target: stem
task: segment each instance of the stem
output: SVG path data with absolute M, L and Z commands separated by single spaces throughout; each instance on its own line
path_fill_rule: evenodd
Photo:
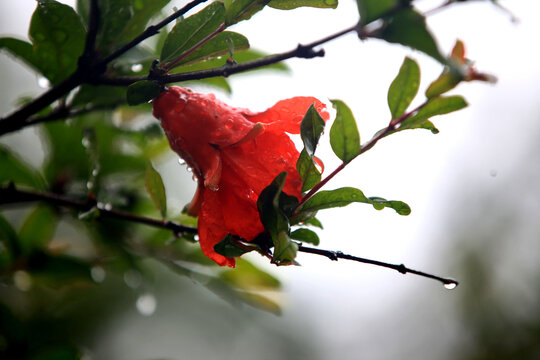
M 197 233 L 197 228 L 185 226 L 171 221 L 159 220 L 112 209 L 107 210 L 94 201 L 82 201 L 52 193 L 18 189 L 12 184 L 5 186 L 0 186 L 0 204 L 17 204 L 31 202 L 42 201 L 54 205 L 74 209 L 80 211 L 88 211 L 95 207 L 99 210 L 99 217 L 116 219 L 150 226 L 169 230 L 176 234 L 183 233 Z M 448 286 L 457 286 L 458 282 L 452 279 L 437 276 L 408 268 L 404 264 L 399 265 L 391 264 L 375 260 L 368 259 L 328 250 L 312 248 L 298 244 L 298 251 L 301 252 L 324 256 L 332 260 L 345 259 L 374 265 L 392 269 L 398 271 L 403 274 L 409 273 L 437 280 Z
M 403 115 L 396 119 L 391 120 L 387 127 L 380 131 L 365 144 L 361 148 L 359 153 L 349 161 L 341 164 L 331 173 L 314 186 L 302 199 L 294 211 L 295 213 L 317 192 L 335 176 L 340 172 L 353 160 L 362 154 L 374 147 L 378 141 L 387 136 L 398 128 L 398 125 L 416 113 L 428 103 L 426 101 L 414 109 L 403 114 Z

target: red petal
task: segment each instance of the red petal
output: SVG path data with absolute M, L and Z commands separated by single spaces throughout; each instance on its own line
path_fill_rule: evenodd
M 259 122 L 265 124 L 268 130 L 278 132 L 286 132 L 294 134 L 298 134 L 300 131 L 300 124 L 309 107 L 314 104 L 317 111 L 320 113 L 324 120 L 328 120 L 329 115 L 325 110 L 326 106 L 317 99 L 313 97 L 296 97 L 280 101 L 272 107 L 263 112 L 254 114 L 241 109 L 239 109 L 249 121 L 256 123 Z

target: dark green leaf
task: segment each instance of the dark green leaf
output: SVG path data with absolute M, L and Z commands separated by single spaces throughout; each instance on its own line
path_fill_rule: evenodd
M 247 290 L 253 290 L 257 289 L 264 290 L 275 290 L 280 288 L 281 283 L 277 278 L 253 265 L 253 264 L 243 259 L 237 259 L 236 265 L 235 269 L 226 270 L 220 274 L 220 278 L 229 284 L 235 287 Z
M 404 121 L 399 128 L 399 131 L 407 129 L 422 128 L 427 128 L 432 130 L 429 125 L 425 126 L 426 120 L 434 116 L 450 113 L 461 109 L 467 106 L 467 104 L 463 97 L 459 96 L 450 96 L 448 97 L 438 97 L 430 99 L 427 104 L 423 107 L 414 115 Z
M 298 249 L 298 245 L 291 240 L 285 231 L 278 232 L 279 233 L 274 241 L 274 249 L 273 258 L 272 262 L 278 265 L 290 265 L 295 263 L 294 260 L 296 257 Z
M 39 205 L 30 213 L 24 221 L 19 231 L 19 239 L 23 252 L 28 253 L 34 250 L 45 248 L 52 238 L 55 232 L 58 220 L 58 215 L 50 207 L 43 205 Z
M 314 231 L 304 228 L 300 228 L 292 232 L 290 236 L 292 239 L 308 243 L 310 243 L 317 246 L 320 242 L 320 240 L 318 236 Z
M 226 14 L 225 16 L 226 20 L 226 25 L 229 26 L 234 24 L 240 21 L 249 19 L 256 13 L 264 8 L 264 6 L 270 2 L 270 0 L 225 0 Z
M 214 249 L 217 253 L 227 257 L 238 257 L 248 252 L 259 249 L 257 245 L 244 242 L 239 238 L 230 234 L 228 234 L 224 239 L 214 246 Z
M 37 188 L 45 188 L 45 182 L 41 175 L 22 160 L 15 155 L 8 149 L 0 145 L 0 184 L 11 181 L 17 184 L 22 184 Z
M 426 24 L 424 16 L 411 9 L 405 9 L 396 13 L 389 19 L 386 22 L 382 29 L 376 36 L 381 38 L 389 42 L 404 45 L 423 52 L 444 64 L 446 63 L 446 58 L 441 54 L 433 37 L 428 30 Z
M 161 86 L 155 82 L 147 80 L 143 80 L 133 83 L 127 88 L 127 92 L 126 96 L 128 104 L 133 106 L 149 102 L 160 94 L 162 90 Z
M 12 55 L 21 60 L 31 67 L 36 71 L 40 73 L 44 73 L 44 69 L 40 60 L 35 56 L 33 48 L 31 44 L 25 41 L 9 37 L 0 38 L 0 50 L 4 50 L 8 52 Z
M 192 62 L 206 60 L 229 54 L 229 46 L 231 46 L 235 51 L 244 50 L 249 48 L 249 42 L 247 38 L 238 33 L 228 31 L 224 31 L 214 37 L 189 55 L 182 59 L 178 64 L 187 64 Z
M 150 162 L 148 162 L 146 167 L 145 182 L 145 187 L 147 192 L 150 196 L 155 206 L 159 211 L 163 219 L 165 219 L 167 210 L 167 201 L 164 184 L 160 174 L 154 168 Z
M 367 24 L 387 14 L 394 9 L 400 4 L 400 0 L 357 0 L 357 4 L 359 11 L 361 24 Z
M 338 5 L 338 0 L 271 0 L 268 4 L 270 7 L 283 10 L 289 10 L 301 7 L 329 8 L 335 9 Z
M 21 251 L 19 244 L 19 240 L 16 232 L 9 222 L 0 214 L 0 269 L 9 263 L 15 258 L 19 256 Z
M 313 157 L 318 143 L 321 136 L 324 130 L 325 122 L 312 104 L 307 111 L 301 123 L 300 128 L 301 139 L 302 139 L 307 155 Z
M 37 276 L 48 283 L 49 285 L 58 286 L 76 280 L 84 280 L 91 281 L 91 268 L 90 264 L 73 257 L 64 255 L 52 256 L 44 252 L 37 251 L 29 257 L 27 268 L 33 275 Z
M 302 181 L 302 191 L 306 191 L 310 189 L 318 183 L 321 179 L 321 173 L 317 168 L 315 164 L 313 159 L 308 155 L 304 148 L 301 152 L 296 164 L 296 168 L 301 177 Z
M 280 208 L 280 198 L 287 174 L 286 172 L 282 172 L 273 180 L 271 184 L 262 191 L 257 201 L 257 205 L 260 219 L 264 227 L 270 234 L 273 240 L 276 241 L 277 235 L 282 231 L 289 232 L 289 223 L 287 217 Z
M 125 103 L 126 99 L 126 87 L 106 86 L 95 86 L 84 84 L 79 88 L 72 101 L 72 106 L 78 108 L 83 108 L 88 106 L 101 107 L 113 106 Z
M 145 28 L 149 20 L 171 0 L 99 0 L 100 14 L 100 25 L 96 42 L 97 47 L 103 55 L 109 54 L 141 33 Z M 77 8 L 84 20 L 88 23 L 88 16 L 89 0 L 79 0 Z
M 76 70 L 79 56 L 83 53 L 85 42 L 85 30 L 80 18 L 71 7 L 57 2 L 52 1 L 39 3 L 32 17 L 29 32 L 30 38 L 33 44 L 34 58 L 39 61 L 39 68 L 43 75 L 49 79 L 51 83 L 55 84 L 68 76 Z
M 406 57 L 402 65 L 396 78 L 395 78 L 390 86 L 388 93 L 388 103 L 390 111 L 391 111 L 392 119 L 397 119 L 405 112 L 416 95 L 417 94 L 420 82 L 420 70 L 417 63 L 413 60 L 407 57 Z
M 337 111 L 336 117 L 330 131 L 330 143 L 334 152 L 344 163 L 348 163 L 358 155 L 361 150 L 360 137 L 354 117 L 351 111 L 345 103 L 339 100 L 330 100 Z
M 373 197 L 369 198 L 365 196 L 361 190 L 350 187 L 345 187 L 327 191 L 321 191 L 317 193 L 304 204 L 299 210 L 301 213 L 305 211 L 310 212 L 317 211 L 323 209 L 346 206 L 354 202 L 366 203 L 372 205 L 378 209 L 385 207 L 393 208 L 399 215 L 408 215 L 411 211 L 408 205 L 400 201 L 390 201 L 377 197 Z
M 182 55 L 200 42 L 216 32 L 224 22 L 225 16 L 225 9 L 223 3 L 219 2 L 214 2 L 199 12 L 177 23 L 169 33 L 165 41 L 161 54 L 161 62 L 169 62 Z

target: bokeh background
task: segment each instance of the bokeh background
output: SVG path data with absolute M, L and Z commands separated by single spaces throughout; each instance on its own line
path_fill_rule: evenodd
M 540 359 L 540 220 L 540 169 L 538 165 L 540 128 L 540 86 L 539 3 L 534 0 L 501 1 L 519 21 L 486 0 L 456 5 L 429 17 L 427 22 L 446 53 L 458 38 L 463 40 L 478 69 L 498 76 L 496 86 L 481 83 L 463 84 L 453 92 L 464 95 L 470 105 L 466 110 L 434 120 L 441 133 L 437 135 L 419 130 L 401 133 L 386 139 L 351 165 L 327 187 L 356 186 L 367 194 L 405 201 L 414 209 L 409 217 L 400 217 L 390 210 L 378 212 L 368 206 L 355 205 L 322 213 L 321 247 L 394 263 L 404 263 L 412 268 L 454 277 L 462 284 L 449 292 L 436 282 L 363 264 L 336 262 L 308 254 L 299 255 L 300 267 L 274 268 L 255 255 L 249 258 L 280 277 L 285 291 L 274 296 L 282 303 L 284 313 L 280 317 L 247 307 L 233 306 L 199 284 L 176 275 L 155 263 L 151 279 L 109 276 L 103 285 L 79 298 L 57 304 L 72 321 L 53 323 L 50 327 L 71 327 L 83 339 L 88 359 L 389 359 Z M 406 54 L 418 60 L 422 71 L 422 89 L 439 74 L 440 65 L 424 55 L 399 46 L 372 40 L 361 42 L 352 34 L 325 45 L 326 57 L 309 60 L 288 60 L 289 74 L 267 72 L 232 76 L 233 95 L 218 92 L 219 96 L 235 105 L 262 111 L 280 99 L 298 95 L 314 95 L 322 99 L 342 99 L 353 109 L 364 141 L 388 121 L 386 91 Z M 356 3 L 351 0 L 342 0 L 337 10 L 300 9 L 285 13 L 267 8 L 252 21 L 238 24 L 234 30 L 247 35 L 253 48 L 279 53 L 339 30 L 357 22 Z M 41 91 L 36 75 L 1 53 L 0 58 L 0 113 L 8 113 L 20 95 L 34 95 Z M 164 176 L 170 206 L 179 210 L 190 200 L 195 186 L 189 173 L 171 156 L 156 164 Z M 0 1 L 0 33 L 25 37 L 35 0 Z M 0 139 L 3 144 L 16 148 L 27 161 L 38 166 L 45 154 L 32 128 Z M 338 165 L 328 146 L 322 146 L 319 154 L 328 170 Z M 441 2 L 426 0 L 416 2 L 421 9 L 429 9 Z

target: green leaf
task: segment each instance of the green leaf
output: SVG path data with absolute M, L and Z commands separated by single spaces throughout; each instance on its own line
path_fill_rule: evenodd
M 407 57 L 405 57 L 398 74 L 391 84 L 388 93 L 388 103 L 390 111 L 391 111 L 392 119 L 397 119 L 405 112 L 416 95 L 417 94 L 420 82 L 420 70 L 417 63 L 413 60 Z
M 154 168 L 150 162 L 148 162 L 146 167 L 145 182 L 145 187 L 147 192 L 150 196 L 155 206 L 160 212 L 163 219 L 165 219 L 167 210 L 167 201 L 164 184 L 160 174 Z
M 16 232 L 9 222 L 0 214 L 0 269 L 9 263 L 20 255 L 21 251 L 19 244 L 19 239 Z
M 303 140 L 304 148 L 309 156 L 313 157 L 318 143 L 321 136 L 324 130 L 325 122 L 313 105 L 311 105 L 307 111 L 301 123 L 300 128 L 301 139 Z
M 226 234 L 228 235 L 221 241 L 218 244 L 214 245 L 214 249 L 217 253 L 227 257 L 237 257 L 241 256 L 246 253 L 258 249 L 258 245 L 252 244 L 242 241 L 242 239 L 236 236 L 230 234 Z
M 228 31 L 224 31 L 214 37 L 189 55 L 184 58 L 178 63 L 179 65 L 186 64 L 193 62 L 206 60 L 229 54 L 229 46 L 232 46 L 235 51 L 244 50 L 249 48 L 249 42 L 247 38 L 238 33 Z
M 330 100 L 337 111 L 336 117 L 330 131 L 330 143 L 334 152 L 344 163 L 348 163 L 358 155 L 361 150 L 360 137 L 354 117 L 351 111 L 345 103 L 340 100 Z
M 29 165 L 15 155 L 7 148 L 1 145 L 0 146 L 0 184 L 11 181 L 17 184 L 22 184 L 41 189 L 45 187 L 45 182 L 41 175 Z
M 235 294 L 243 300 L 246 303 L 258 309 L 269 312 L 278 316 L 282 314 L 281 308 L 279 304 L 267 297 L 263 295 L 257 293 L 241 291 Z
M 323 229 L 323 226 L 321 222 L 316 218 L 314 217 L 304 222 L 307 225 L 309 225 Z
M 270 234 L 273 241 L 276 241 L 278 234 L 283 231 L 288 232 L 289 230 L 289 225 L 288 218 L 280 208 L 280 198 L 287 174 L 286 172 L 282 172 L 273 180 L 271 184 L 262 191 L 257 201 L 257 205 L 260 219 L 264 227 Z
M 315 164 L 313 159 L 308 155 L 304 148 L 301 152 L 296 164 L 296 168 L 302 180 L 302 192 L 306 191 L 310 189 L 314 186 L 321 181 L 321 173 L 317 168 Z
M 453 112 L 461 109 L 467 106 L 467 103 L 463 97 L 459 96 L 451 96 L 447 97 L 437 97 L 429 100 L 427 104 L 419 110 L 416 114 L 402 122 L 402 123 L 398 130 L 412 129 L 417 128 L 427 128 L 433 131 L 429 124 L 425 125 L 426 121 L 433 116 L 441 115 Z
M 78 281 L 81 280 L 92 281 L 91 274 L 91 265 L 88 263 L 74 257 L 65 255 L 61 255 L 53 256 L 41 251 L 37 251 L 30 256 L 28 260 L 27 268 L 33 275 L 38 277 L 42 280 L 53 286 L 58 286 L 63 285 L 68 282 Z
M 444 69 L 440 76 L 429 85 L 425 92 L 426 97 L 429 99 L 436 97 L 443 94 L 456 87 L 463 79 L 462 75 L 457 69 L 447 68 L 449 69 Z
M 247 260 L 241 259 L 237 259 L 236 266 L 234 269 L 226 270 L 219 275 L 220 278 L 227 283 L 235 287 L 247 290 L 276 290 L 280 288 L 281 284 L 279 279 L 255 266 Z
M 33 48 L 31 44 L 25 41 L 9 37 L 0 38 L 0 50 L 4 50 L 8 52 L 12 55 L 21 60 L 38 72 L 43 73 L 45 69 L 42 68 L 42 64 L 40 60 L 35 56 Z
M 292 232 L 290 236 L 292 239 L 308 243 L 310 243 L 317 246 L 320 242 L 320 240 L 318 236 L 314 231 L 304 228 L 300 228 Z
M 49 79 L 52 84 L 56 84 L 74 72 L 78 64 L 78 60 L 84 49 L 85 41 L 85 30 L 80 18 L 71 7 L 54 1 L 49 2 L 40 2 L 33 14 L 30 25 L 29 34 L 33 44 L 34 58 L 39 61 L 39 68 L 43 75 Z
M 369 23 L 382 17 L 398 6 L 400 4 L 400 0 L 357 0 L 357 4 L 360 15 L 360 22 L 364 25 Z
M 168 62 L 182 55 L 188 50 L 209 36 L 217 31 L 224 22 L 225 18 L 225 8 L 222 2 L 214 2 L 199 12 L 189 17 L 178 22 L 169 33 L 166 39 L 160 56 L 161 62 Z
M 132 106 L 141 104 L 146 103 L 150 101 L 156 97 L 161 93 L 162 89 L 161 85 L 153 81 L 146 80 L 142 80 L 134 83 L 130 85 L 127 89 L 126 98 L 128 104 Z
M 296 257 L 298 249 L 298 245 L 291 240 L 285 231 L 281 231 L 277 236 L 274 242 L 274 249 L 273 258 L 272 262 L 278 265 L 289 265 L 294 264 L 294 260 Z
M 96 41 L 96 45 L 102 55 L 107 55 L 131 40 L 144 31 L 146 26 L 151 18 L 159 12 L 171 0 L 99 0 L 100 16 L 99 29 Z M 77 9 L 84 21 L 88 24 L 89 4 L 89 0 L 77 0 Z
M 302 206 L 299 210 L 299 212 L 312 212 L 324 209 L 346 206 L 354 202 L 366 203 L 373 205 L 376 209 L 380 209 L 387 207 L 394 209 L 399 215 L 408 215 L 411 211 L 408 205 L 400 201 L 389 201 L 379 197 L 366 197 L 362 191 L 358 189 L 350 187 L 346 187 L 327 191 L 319 191 Z
M 270 2 L 270 0 L 225 0 L 226 15 L 225 16 L 227 26 L 230 26 L 240 21 L 249 19 L 256 13 L 264 8 L 264 6 Z
M 55 232 L 58 220 L 58 216 L 52 208 L 44 205 L 38 205 L 25 219 L 19 231 L 19 239 L 23 252 L 28 254 L 32 251 L 45 248 L 52 239 Z
M 333 9 L 337 8 L 338 4 L 338 0 L 271 0 L 267 5 L 273 8 L 283 10 L 289 10 L 294 9 L 300 7 L 328 8 L 332 8 Z
M 411 9 L 407 8 L 396 13 L 388 20 L 382 30 L 375 35 L 391 43 L 396 43 L 407 46 L 417 50 L 421 51 L 446 65 L 446 58 L 441 54 L 433 37 L 427 28 L 424 16 Z
M 72 106 L 76 108 L 83 108 L 91 104 L 92 106 L 101 107 L 113 106 L 126 102 L 126 87 L 108 86 L 95 86 L 86 84 L 82 84 L 72 100 Z

